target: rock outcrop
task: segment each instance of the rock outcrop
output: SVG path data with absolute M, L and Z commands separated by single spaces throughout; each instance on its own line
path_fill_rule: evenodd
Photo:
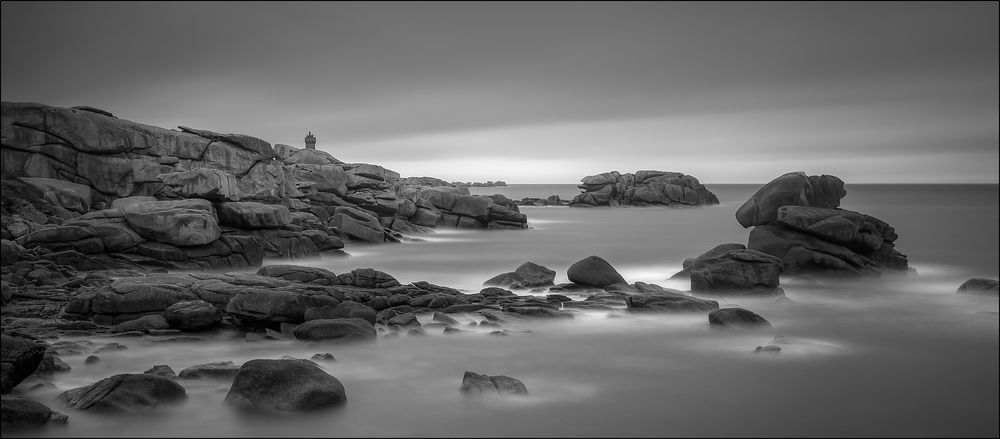
M 485 286 L 496 286 L 504 288 L 529 288 L 547 286 L 552 286 L 555 276 L 555 271 L 549 269 L 543 266 L 530 262 L 526 262 L 517 268 L 515 271 L 501 274 L 487 280 L 482 284 Z
M 734 249 L 719 255 L 709 253 L 694 260 L 690 266 L 691 291 L 696 294 L 721 295 L 783 295 L 779 282 L 783 267 L 782 261 L 774 256 L 754 250 Z
M 2 113 L 3 218 L 0 236 L 26 249 L 41 248 L 55 252 L 70 250 L 80 253 L 75 267 L 112 264 L 175 269 L 235 268 L 259 265 L 264 257 L 285 258 L 313 257 L 325 252 L 341 253 L 346 241 L 374 243 L 398 242 L 407 234 L 428 232 L 436 227 L 526 229 L 526 218 L 513 202 L 501 196 L 474 196 L 441 180 L 430 178 L 401 179 L 398 173 L 370 163 L 344 163 L 324 151 L 271 144 L 256 137 L 184 127 L 177 131 L 137 123 L 84 107 L 62 108 L 32 103 L 3 102 Z
M 2 334 L 0 338 L 0 393 L 4 394 L 8 393 L 18 384 L 36 371 L 46 352 L 46 347 L 26 338 Z
M 642 170 L 634 174 L 628 173 L 624 174 L 614 171 L 585 177 L 581 179 L 583 184 L 579 186 L 584 192 L 576 197 L 570 202 L 570 206 L 638 206 L 661 205 L 712 205 L 719 204 L 719 199 L 694 177 L 677 172 Z
M 782 175 L 761 188 L 737 210 L 736 219 L 745 227 L 755 227 L 750 233 L 747 248 L 772 255 L 782 260 L 786 273 L 810 272 L 839 275 L 864 275 L 879 274 L 887 270 L 908 270 L 907 257 L 894 248 L 897 236 L 893 227 L 875 217 L 839 208 L 841 198 L 846 195 L 843 181 L 833 176 L 807 176 L 800 171 Z

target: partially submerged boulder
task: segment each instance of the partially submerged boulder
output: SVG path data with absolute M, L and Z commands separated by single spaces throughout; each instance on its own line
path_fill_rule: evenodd
M 308 361 L 287 359 L 275 360 L 256 359 L 246 362 L 239 370 L 225 399 L 226 404 L 239 409 L 282 412 L 315 410 L 340 405 L 346 402 L 346 392 L 340 381 Z
M 1000 281 L 994 279 L 978 278 L 973 278 L 966 281 L 957 289 L 957 293 L 964 294 L 992 295 L 997 296 L 1000 291 Z
M 566 272 L 570 281 L 576 284 L 601 288 L 605 287 L 612 284 L 627 284 L 624 278 L 605 260 L 598 256 L 590 256 L 572 264 Z
M 35 372 L 42 361 L 46 351 L 46 347 L 36 343 L 31 339 L 3 334 L 0 338 L 0 393 L 7 394 L 23 380 Z
M 58 398 L 73 408 L 84 410 L 113 413 L 126 412 L 135 412 L 181 402 L 188 398 L 185 389 L 173 380 L 160 376 L 148 374 L 119 374 L 99 381 L 94 384 L 73 389 L 60 394 Z
M 708 319 L 711 326 L 716 327 L 739 328 L 771 327 L 770 323 L 757 313 L 741 308 L 725 308 L 714 311 L 708 314 Z
M 778 258 L 765 253 L 753 250 L 737 249 L 712 257 L 701 257 L 697 259 L 690 265 L 691 291 L 698 294 L 768 295 L 784 295 L 779 286 L 779 278 L 783 269 L 782 261 Z
M 329 340 L 344 341 L 357 341 L 374 340 L 377 335 L 373 325 L 367 320 L 356 318 L 338 318 L 334 319 L 323 319 L 311 320 L 296 327 L 293 333 L 296 339 L 311 341 L 325 341 Z
M 466 371 L 463 377 L 462 383 L 459 389 L 461 393 L 468 395 L 476 395 L 492 393 L 519 395 L 527 395 L 528 393 L 523 383 L 519 380 L 506 376 L 488 376 Z
M 515 271 L 501 274 L 494 277 L 484 282 L 483 286 L 496 286 L 504 288 L 532 288 L 552 285 L 555 277 L 555 271 L 549 269 L 543 266 L 530 262 L 526 262 L 518 267 Z

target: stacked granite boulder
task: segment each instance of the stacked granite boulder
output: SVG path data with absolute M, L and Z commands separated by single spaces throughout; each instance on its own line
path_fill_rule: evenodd
M 879 219 L 865 214 L 839 208 L 840 201 L 846 194 L 843 181 L 831 175 L 809 176 L 802 172 L 791 172 L 778 177 L 761 188 L 736 211 L 736 219 L 745 227 L 753 227 L 746 247 L 781 259 L 786 273 L 814 272 L 837 275 L 868 275 L 891 271 L 908 270 L 907 257 L 895 249 L 894 242 L 898 238 L 892 226 Z
M 579 186 L 584 192 L 573 199 L 569 205 L 578 207 L 603 206 L 693 205 L 719 205 L 719 199 L 694 177 L 677 172 L 642 170 L 634 174 L 628 173 L 624 174 L 614 171 L 585 177 L 581 179 L 583 184 Z
M 346 242 L 399 242 L 405 234 L 426 232 L 435 226 L 526 229 L 526 217 L 505 197 L 472 196 L 439 180 L 401 179 L 398 173 L 370 163 L 344 163 L 324 151 L 272 144 L 255 137 L 186 127 L 170 130 L 120 119 L 108 112 L 88 107 L 61 108 L 31 103 L 2 103 L 2 132 L 3 212 L 0 237 L 16 242 L 18 251 L 40 247 L 49 252 L 75 252 L 74 260 L 124 267 L 143 266 L 190 269 L 259 266 L 263 257 L 312 257 L 328 251 L 340 253 Z

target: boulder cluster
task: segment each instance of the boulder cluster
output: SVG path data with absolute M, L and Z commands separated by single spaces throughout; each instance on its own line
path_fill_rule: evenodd
M 398 173 L 373 164 L 343 162 L 324 151 L 269 143 L 256 137 L 184 127 L 170 130 L 120 119 L 107 112 L 89 107 L 62 108 L 30 103 L 2 103 L 3 215 L 0 236 L 25 249 L 44 248 L 46 253 L 75 252 L 59 257 L 106 268 L 162 267 L 180 269 L 229 268 L 260 265 L 263 257 L 310 257 L 325 252 L 340 252 L 347 242 L 399 242 L 408 234 L 427 232 L 436 227 L 526 229 L 527 218 L 519 212 L 516 204 L 502 196 L 473 196 L 465 189 L 437 179 L 401 179 Z
M 570 202 L 571 206 L 583 207 L 596 206 L 637 206 L 660 205 L 719 205 L 719 199 L 694 177 L 676 172 L 648 170 L 642 170 L 634 173 L 623 174 L 615 171 L 585 177 L 581 179 L 583 184 L 579 186 L 584 192 L 577 196 Z
M 802 172 L 791 172 L 778 177 L 762 187 L 736 211 L 736 218 L 743 227 L 755 227 L 750 232 L 747 248 L 771 255 L 781 260 L 787 273 L 819 273 L 850 276 L 879 274 L 885 271 L 904 271 L 908 269 L 907 257 L 895 249 L 896 234 L 894 228 L 882 220 L 865 214 L 839 208 L 841 199 L 847 194 L 842 180 L 831 175 L 809 176 Z

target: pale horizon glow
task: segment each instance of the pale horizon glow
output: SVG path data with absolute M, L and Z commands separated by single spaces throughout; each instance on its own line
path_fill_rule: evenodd
M 1000 28 L 997 2 L 810 3 L 644 2 L 421 3 L 389 2 L 150 2 L 2 2 L 2 99 L 60 106 L 91 105 L 132 121 L 168 128 L 184 126 L 257 136 L 267 141 L 302 147 L 306 131 L 316 134 L 318 147 L 344 161 L 378 164 L 406 176 L 429 176 L 451 181 L 502 180 L 510 184 L 575 184 L 584 176 L 615 170 L 623 173 L 646 169 L 684 172 L 706 183 L 763 183 L 789 171 L 836 175 L 849 183 L 1000 183 Z

